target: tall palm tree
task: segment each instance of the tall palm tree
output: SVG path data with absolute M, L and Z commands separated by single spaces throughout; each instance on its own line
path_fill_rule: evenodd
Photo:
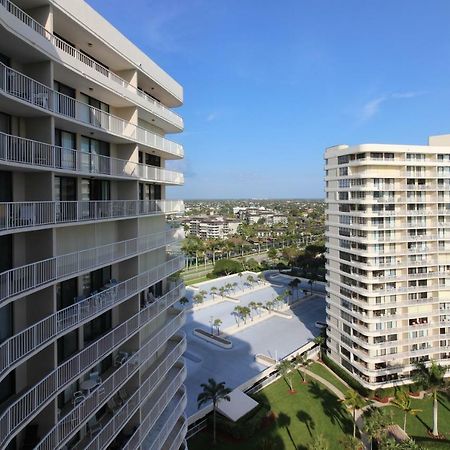
M 321 335 L 314 337 L 314 343 L 318 344 L 319 346 L 319 352 L 320 360 L 324 359 L 323 358 L 323 352 L 326 341 L 326 340 L 325 336 Z
M 306 372 L 305 372 L 307 368 L 313 361 L 307 358 L 306 354 L 302 354 L 297 357 L 295 361 L 300 370 L 303 381 L 305 383 L 307 382 L 306 377 Z
M 218 290 L 218 288 L 214 286 L 210 288 L 210 293 L 213 299 L 214 299 L 214 295 L 216 295 Z
M 286 360 L 281 360 L 276 367 L 279 373 L 285 380 L 288 384 L 291 392 L 293 391 L 292 374 L 291 376 L 293 368 L 294 370 L 294 365 L 291 360 L 284 359 Z
M 370 439 L 370 449 L 372 449 L 373 438 L 374 439 L 380 440 L 385 433 L 386 427 L 392 422 L 386 414 L 384 409 L 372 407 L 364 414 L 364 427 L 363 431 Z
M 220 333 L 220 327 L 222 324 L 222 320 L 218 318 L 216 319 L 215 319 L 213 323 L 213 327 L 215 327 L 217 331 L 217 335 L 221 334 Z
M 232 284 L 233 290 L 233 292 L 235 292 L 237 287 L 238 287 L 238 283 L 237 282 L 233 282 Z
M 203 294 L 202 296 L 199 292 L 198 294 L 194 295 L 193 299 L 194 303 L 198 305 L 202 304 L 204 299 Z
M 447 370 L 447 368 L 438 364 L 437 362 L 433 360 L 428 368 L 424 362 L 415 363 L 416 370 L 413 375 L 413 380 L 427 390 L 431 391 L 433 395 L 433 428 L 432 432 L 434 436 L 439 436 L 438 427 L 438 405 L 437 392 L 444 387 L 444 376 Z
M 257 302 L 256 304 L 257 306 L 258 314 L 259 316 L 261 312 L 261 308 L 263 308 L 263 303 L 261 302 Z
M 222 298 L 224 297 L 225 290 L 224 286 L 221 286 L 219 289 L 219 293 Z
M 412 403 L 410 398 L 408 394 L 404 391 L 398 390 L 395 394 L 395 399 L 391 401 L 392 405 L 404 412 L 404 418 L 403 429 L 406 433 L 406 427 L 407 415 L 409 414 L 413 416 L 417 415 L 418 412 L 421 412 L 421 410 L 412 408 Z
M 249 301 L 248 307 L 251 308 L 252 311 L 256 311 L 258 308 L 257 303 L 253 301 L 251 301 L 250 303 Z M 253 315 L 251 315 L 251 318 L 253 322 Z
M 365 404 L 364 398 L 355 391 L 351 389 L 346 392 L 345 397 L 343 401 L 344 405 L 352 412 L 353 422 L 353 436 L 356 437 L 356 410 L 361 409 Z
M 231 389 L 225 387 L 225 382 L 217 383 L 213 378 L 209 378 L 207 383 L 202 383 L 200 386 L 202 387 L 203 391 L 198 395 L 197 400 L 199 410 L 201 406 L 211 401 L 213 405 L 213 442 L 216 446 L 216 411 L 217 405 L 219 401 L 230 401 L 230 397 Z

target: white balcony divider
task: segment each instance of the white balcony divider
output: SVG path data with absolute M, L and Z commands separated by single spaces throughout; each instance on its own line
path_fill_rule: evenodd
M 38 412 L 53 398 L 66 387 L 91 368 L 123 341 L 123 335 L 115 336 L 113 332 L 108 334 L 92 344 L 59 366 L 38 383 L 23 394 L 0 415 L 0 446 L 3 446 L 12 435 Z M 135 371 L 143 359 L 144 355 L 152 352 L 154 348 L 163 343 L 182 326 L 184 318 L 184 311 L 180 311 L 171 320 L 140 349 L 126 361 L 128 375 Z M 119 344 L 114 342 L 114 338 L 119 339 Z
M 0 231 L 13 230 L 41 226 L 48 226 L 52 225 L 125 218 L 142 216 L 181 213 L 184 209 L 183 202 L 178 200 L 112 200 L 108 201 L 49 201 L 27 202 L 8 202 L 0 203 Z
M 51 89 L 47 86 L 23 74 L 0 63 L 0 90 L 25 102 L 73 120 L 101 129 L 107 132 L 167 153 L 179 158 L 184 154 L 182 145 L 166 139 L 146 129 L 68 96 Z
M 170 434 L 174 431 L 174 427 L 183 415 L 186 406 L 187 400 L 185 389 L 183 391 L 175 404 L 169 404 L 165 412 L 169 414 L 163 414 L 158 421 L 164 420 L 164 424 L 155 432 L 154 436 L 149 436 L 152 432 L 147 423 L 147 417 L 143 420 L 138 428 L 135 432 L 142 439 L 139 443 L 137 437 L 133 443 L 133 448 L 137 448 L 140 443 L 145 440 L 145 446 L 146 450 L 160 450 Z M 146 430 L 146 433 L 141 433 Z M 133 439 L 134 435 L 129 440 Z
M 168 330 L 178 330 L 174 327 L 168 327 L 163 333 L 159 333 L 146 344 L 137 352 L 139 355 L 136 361 L 122 365 L 81 403 L 59 421 L 44 437 L 34 449 L 37 450 L 52 450 L 56 448 L 76 432 L 81 426 L 87 422 L 89 417 L 95 413 L 97 409 L 107 402 L 130 378 L 142 365 L 155 355 L 157 351 L 161 349 L 172 335 Z M 155 367 L 148 379 L 151 383 L 151 390 L 154 390 L 158 383 L 182 355 L 186 348 L 186 342 L 184 336 L 173 348 L 166 351 L 157 367 Z
M 106 265 L 175 243 L 178 239 L 176 229 L 143 236 L 118 242 L 58 256 L 9 270 L 0 274 L 0 305 L 7 299 L 37 288 L 46 286 L 60 279 L 69 277 L 84 272 L 92 270 L 97 267 Z
M 0 132 L 0 159 L 10 164 L 62 170 L 76 173 L 94 175 L 103 175 L 141 179 L 162 183 L 183 184 L 184 180 L 183 174 L 181 173 L 130 161 L 85 152 L 75 149 L 66 148 L 7 134 Z
M 148 102 L 148 106 L 150 111 L 157 116 L 180 128 L 183 128 L 183 120 L 179 115 L 162 104 L 142 90 L 132 85 L 101 64 L 94 60 L 71 45 L 51 33 L 43 26 L 9 0 L 0 0 L 0 5 L 19 20 L 42 36 L 58 49 L 69 55 L 78 61 L 93 69 L 99 74 L 111 80 L 117 84 L 136 94 L 141 98 Z
M 184 267 L 184 255 L 173 257 L 164 263 L 101 292 L 91 296 L 82 301 L 76 303 L 49 316 L 9 338 L 0 345 L 0 379 L 8 373 L 22 360 L 41 349 L 45 345 L 66 333 L 130 298 L 144 289 L 149 287 L 180 270 Z
M 127 413 L 122 419 L 120 412 L 114 416 L 111 420 L 84 450 L 101 450 L 105 448 L 138 407 L 143 404 L 148 397 L 148 390 L 151 388 L 153 380 L 148 379 L 142 385 L 128 401 L 125 406 Z M 180 388 L 186 376 L 186 368 L 183 366 L 179 368 L 173 368 L 172 371 L 176 373 L 171 377 L 172 381 L 167 385 L 167 381 L 157 389 L 159 394 L 152 402 L 147 401 L 141 409 L 146 424 L 150 429 L 160 416 L 162 411 L 164 410 Z M 137 448 L 133 439 L 137 434 L 136 432 L 122 449 L 125 450 Z

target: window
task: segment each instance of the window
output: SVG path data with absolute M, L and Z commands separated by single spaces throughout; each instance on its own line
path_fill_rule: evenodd
M 85 136 L 81 136 L 80 144 L 82 153 L 90 155 L 83 158 L 83 166 L 86 171 L 109 174 L 110 172 L 110 144 L 107 142 L 90 138 Z
M 62 95 L 58 96 L 57 97 L 56 105 L 57 111 L 61 114 L 72 117 L 75 117 L 75 101 L 70 99 L 75 99 L 75 89 L 72 88 L 55 80 L 54 83 L 54 89 Z
M 56 160 L 55 162 L 58 168 L 75 169 L 76 156 L 74 151 L 70 151 L 76 149 L 76 135 L 73 133 L 58 129 L 55 129 L 55 145 L 59 147 L 56 152 Z

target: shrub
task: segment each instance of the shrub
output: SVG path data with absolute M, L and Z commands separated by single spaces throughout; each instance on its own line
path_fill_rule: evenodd
M 227 259 L 223 259 L 216 262 L 214 267 L 213 272 L 216 276 L 228 275 L 242 271 L 243 269 L 242 263 L 234 260 Z
M 323 362 L 337 375 L 346 382 L 349 386 L 360 394 L 364 397 L 368 397 L 369 393 L 369 390 L 363 386 L 354 378 L 343 369 L 330 359 L 328 355 L 324 354 L 323 357 Z
M 213 279 L 217 278 L 217 275 L 216 275 L 212 272 L 208 273 L 206 275 L 207 280 L 208 279 Z

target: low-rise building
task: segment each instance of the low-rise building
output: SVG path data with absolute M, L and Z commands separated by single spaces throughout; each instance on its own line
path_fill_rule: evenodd
M 184 221 L 184 223 L 187 227 L 188 235 L 197 236 L 203 239 L 225 239 L 237 233 L 237 230 L 241 222 L 237 220 L 225 218 L 220 216 L 205 216 L 201 217 L 187 217 Z

